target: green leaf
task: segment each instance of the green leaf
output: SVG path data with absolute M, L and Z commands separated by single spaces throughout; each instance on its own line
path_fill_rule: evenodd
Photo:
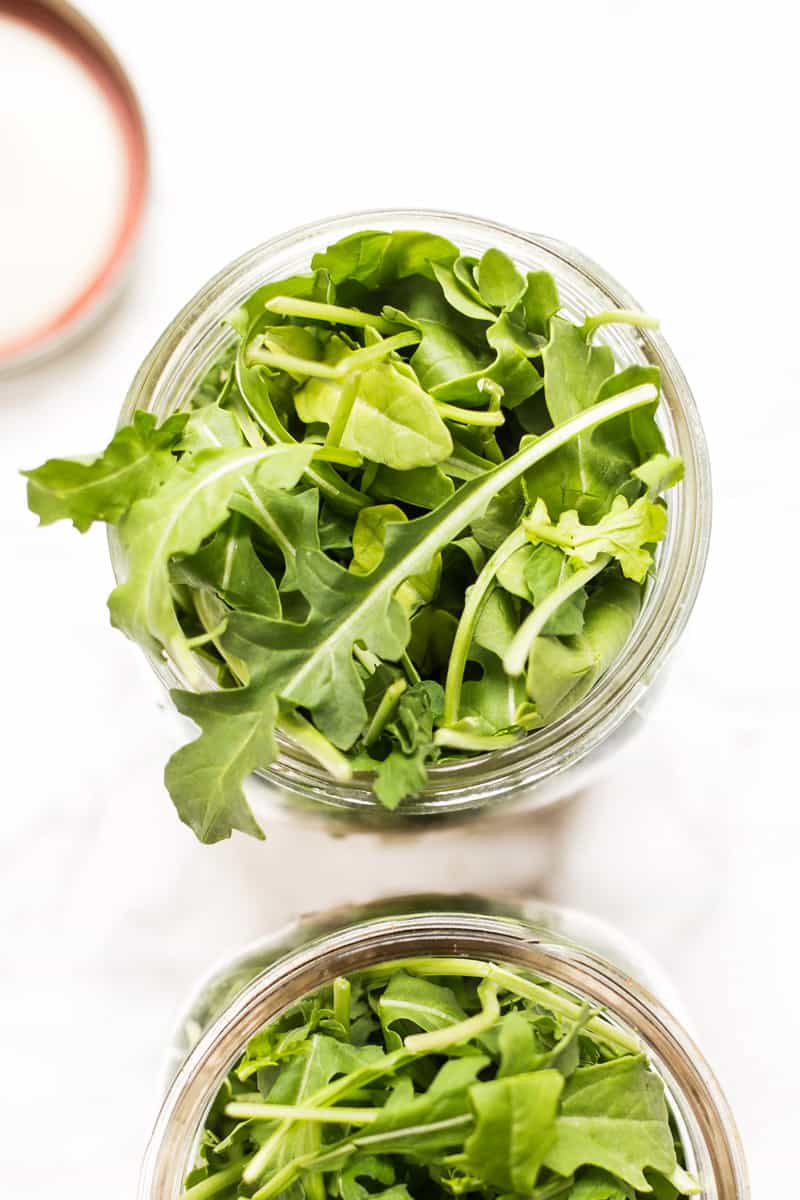
M 615 371 L 612 351 L 606 346 L 592 346 L 580 329 L 562 318 L 554 317 L 550 323 L 550 339 L 543 351 L 542 358 L 545 374 L 545 396 L 552 423 L 556 426 L 593 406 L 602 385 Z M 592 434 L 586 433 L 528 473 L 526 482 L 530 495 L 542 499 L 554 518 L 566 509 L 576 508 L 582 519 L 592 520 L 604 511 L 616 489 L 616 480 L 607 480 L 608 462 L 606 454 L 595 445 Z M 627 478 L 631 468 L 629 463 L 621 478 Z
M 96 520 L 116 525 L 135 501 L 151 496 L 168 478 L 177 464 L 172 452 L 180 437 L 188 419 L 187 413 L 175 413 L 159 427 L 153 414 L 137 411 L 130 425 L 119 429 L 102 455 L 87 459 L 50 459 L 39 468 L 21 472 L 28 478 L 27 499 L 29 509 L 39 517 L 41 526 L 68 518 L 80 532 L 85 532 Z
M 622 496 L 616 496 L 609 512 L 592 525 L 583 525 L 575 509 L 563 512 L 555 526 L 550 519 L 543 501 L 539 500 L 530 515 L 523 520 L 523 527 L 533 544 L 542 543 L 561 548 L 567 554 L 569 565 L 575 568 L 593 563 L 601 555 L 607 555 L 617 560 L 625 577 L 639 583 L 643 582 L 653 562 L 652 553 L 645 547 L 662 540 L 666 532 L 667 515 L 664 507 L 643 497 L 631 504 Z
M 392 365 L 383 363 L 360 374 L 352 408 L 341 439 L 342 447 L 356 451 L 373 462 L 401 471 L 438 464 L 452 452 L 453 446 L 451 436 L 430 396 Z
M 408 653 L 420 672 L 426 676 L 433 675 L 448 662 L 458 622 L 452 614 L 430 604 L 422 609 L 413 617 L 411 624 L 411 635 L 408 647 Z
M 648 497 L 652 498 L 659 495 L 682 480 L 684 476 L 684 462 L 679 458 L 662 454 L 656 454 L 632 470 L 632 474 L 646 485 Z
M 361 509 L 353 531 L 352 543 L 353 555 L 349 569 L 356 574 L 368 574 L 383 560 L 386 525 L 408 521 L 405 512 L 396 505 L 388 504 Z M 402 584 L 396 593 L 396 597 L 410 615 L 423 605 L 431 602 L 435 596 L 441 574 L 441 556 L 437 555 L 428 571 L 411 577 Z
M 496 315 L 475 289 L 469 289 L 456 275 L 452 267 L 447 267 L 437 264 L 433 264 L 433 273 L 442 290 L 444 298 L 451 307 L 463 315 L 470 318 L 491 323 L 495 321 Z
M 485 335 L 474 322 L 465 318 L 462 312 L 450 306 L 439 288 L 429 284 L 423 279 L 407 280 L 403 287 L 393 289 L 392 304 L 383 307 L 384 316 L 397 323 L 417 330 L 421 335 L 421 341 L 411 357 L 410 364 L 420 385 L 430 393 L 454 380 L 479 373 L 489 361 L 489 351 L 480 349 L 480 342 Z
M 520 301 L 520 306 L 524 315 L 526 327 L 532 333 L 547 337 L 550 331 L 550 321 L 559 310 L 560 302 L 556 285 L 552 275 L 544 271 L 527 273 L 525 289 Z
M 462 404 L 482 405 L 486 399 L 488 382 L 501 388 L 503 405 L 513 407 L 535 393 L 542 385 L 542 377 L 529 360 L 529 355 L 539 348 L 530 342 L 525 332 L 517 327 L 508 313 L 504 313 L 486 330 L 486 340 L 494 355 L 492 360 L 485 366 L 435 384 L 429 389 L 436 399 L 447 402 L 458 401 Z
M 569 1194 L 569 1200 L 635 1200 L 635 1196 L 632 1190 L 624 1183 L 603 1171 L 590 1168 L 577 1179 Z
M 243 401 L 267 441 L 274 444 L 293 445 L 297 442 L 282 422 L 273 401 L 273 391 L 278 389 L 275 377 L 263 367 L 250 364 L 247 357 L 248 346 L 273 316 L 263 311 L 263 303 L 274 294 L 282 294 L 279 285 L 270 285 L 249 299 L 246 307 L 229 319 L 233 325 L 238 320 L 254 320 L 247 328 L 239 324 L 243 336 L 236 356 L 236 379 Z M 310 485 L 318 488 L 333 506 L 344 511 L 355 512 L 368 503 L 368 499 L 348 484 L 326 463 L 308 463 L 305 474 Z M 262 294 L 265 296 L 260 311 L 256 298 Z M 253 308 L 258 315 L 253 319 Z
M 192 829 L 201 842 L 213 843 L 229 837 L 234 829 L 262 839 L 264 834 L 253 815 L 242 791 L 243 780 L 255 769 L 269 765 L 277 753 L 274 731 L 277 714 L 277 699 L 272 695 L 249 688 L 197 695 L 188 691 L 172 690 L 171 695 L 177 709 L 200 727 L 201 736 L 175 753 L 165 768 L 165 783 L 182 821 Z
M 217 402 L 194 409 L 189 415 L 178 448 L 187 453 L 194 453 L 201 450 L 225 447 L 232 448 L 241 447 L 245 442 L 241 427 L 234 414 L 229 409 L 221 408 Z
M 531 1074 L 499 1079 L 474 1085 L 469 1092 L 476 1119 L 475 1130 L 466 1141 L 465 1148 L 470 1169 L 493 1186 L 520 1195 L 528 1194 L 535 1185 L 541 1167 L 556 1138 L 556 1115 L 564 1081 L 559 1071 L 543 1070 Z
M 569 1175 L 585 1164 L 600 1167 L 638 1190 L 651 1190 L 643 1171 L 650 1168 L 668 1177 L 676 1166 L 675 1150 L 669 1126 L 663 1085 L 642 1056 L 632 1056 L 589 1067 L 579 1068 L 566 1083 L 556 1129 L 556 1140 L 545 1156 L 545 1164 L 560 1175 Z
M 510 729 L 517 724 L 520 706 L 524 705 L 527 699 L 524 680 L 510 677 L 503 668 L 501 659 L 495 654 L 473 643 L 469 652 L 470 663 L 479 665 L 482 673 L 480 679 L 470 678 L 464 681 L 461 691 L 460 713 L 478 723 L 481 733 L 492 734 Z
M 313 257 L 312 268 L 327 271 L 335 285 L 345 281 L 355 281 L 367 288 L 375 289 L 412 275 L 432 276 L 432 263 L 448 265 L 457 257 L 458 249 L 446 239 L 429 233 L 402 230 L 393 232 L 365 231 L 347 236 Z
M 451 989 L 403 972 L 399 972 L 392 977 L 378 1002 L 378 1012 L 384 1032 L 388 1049 L 396 1049 L 401 1040 L 393 1030 L 394 1024 L 412 1025 L 415 1029 L 427 1032 L 441 1029 L 464 1020 L 467 1015 L 458 1004 Z
M 175 578 L 198 587 L 210 587 L 230 605 L 271 616 L 280 616 L 280 603 L 275 581 L 256 553 L 244 522 L 239 518 L 233 517 L 195 554 L 180 558 L 173 564 L 172 573 Z
M 560 550 L 552 546 L 542 543 L 531 548 L 524 569 L 525 580 L 534 608 L 542 604 L 549 595 L 564 582 L 571 572 L 567 556 Z M 546 635 L 567 636 L 578 634 L 582 631 L 587 594 L 585 588 L 581 588 L 567 599 L 544 625 L 542 633 Z
M 532 1025 L 518 1011 L 512 1011 L 502 1018 L 498 1028 L 498 1046 L 500 1053 L 500 1064 L 497 1074 L 497 1079 L 524 1074 L 535 1069 L 539 1062 L 541 1055 L 537 1045 Z
M 337 440 L 341 446 L 361 454 L 370 461 L 402 471 L 437 464 L 452 452 L 452 439 L 430 396 L 418 385 L 414 377 L 391 362 L 383 362 L 340 382 L 312 378 L 294 395 L 298 415 L 306 422 L 320 422 L 332 426 L 343 402 L 344 388 L 348 387 L 352 394 L 347 397 L 348 412 Z M 345 361 L 350 352 L 340 339 L 331 339 L 326 354 L 326 362 L 335 364 Z
M 421 509 L 432 510 L 447 502 L 454 494 L 454 485 L 438 466 L 417 468 L 404 471 L 397 471 L 385 466 L 379 466 L 370 490 L 378 498 L 394 500 L 405 503 Z
M 173 470 L 169 480 L 154 497 L 135 502 L 119 529 L 127 558 L 128 578 L 112 592 L 109 602 L 112 623 L 130 637 L 158 651 L 162 646 L 191 685 L 203 685 L 203 675 L 189 648 L 177 616 L 169 583 L 169 561 L 175 555 L 194 555 L 202 543 L 228 516 L 230 499 L 243 480 L 257 474 L 277 487 L 294 487 L 310 460 L 313 448 L 293 445 L 264 449 L 208 450 L 192 455 L 188 469 L 181 464 Z
M 434 721 L 441 715 L 443 699 L 442 687 L 430 679 L 413 686 L 402 694 L 393 719 L 385 727 L 386 736 L 394 743 L 387 757 L 376 764 L 375 794 L 380 803 L 389 810 L 395 809 L 401 801 L 420 792 L 427 781 L 427 764 L 439 756 L 433 740 Z
M 594 591 L 585 604 L 583 631 L 578 635 L 566 638 L 540 637 L 534 642 L 528 665 L 527 690 L 543 722 L 550 722 L 566 714 L 583 698 L 616 658 L 631 633 L 641 606 L 641 589 L 636 584 L 622 580 L 608 583 Z
M 526 289 L 526 284 L 507 255 L 497 249 L 491 248 L 484 253 L 476 270 L 476 279 L 482 299 L 491 307 L 504 309 L 513 307 L 522 296 Z
M 302 549 L 316 550 L 320 548 L 318 519 L 319 507 L 319 495 L 316 488 L 309 488 L 301 492 L 289 492 L 269 486 L 257 477 L 252 480 L 245 480 L 240 491 L 234 494 L 230 502 L 231 509 L 241 514 L 261 530 L 280 552 L 284 563 L 284 570 L 280 583 L 280 591 L 285 592 L 297 589 L 296 563 L 298 551 Z M 262 611 L 258 608 L 251 611 Z

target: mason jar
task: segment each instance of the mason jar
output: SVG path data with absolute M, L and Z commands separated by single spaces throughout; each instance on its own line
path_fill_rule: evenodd
M 511 903 L 473 896 L 404 898 L 302 918 L 218 966 L 198 987 L 175 1034 L 167 1061 L 166 1095 L 147 1149 L 140 1177 L 138 1200 L 178 1200 L 184 1179 L 194 1162 L 199 1136 L 220 1085 L 254 1034 L 296 1002 L 339 976 L 396 960 L 424 956 L 470 957 L 528 970 L 584 1002 L 604 1008 L 607 1017 L 639 1044 L 664 1083 L 669 1108 L 686 1156 L 686 1167 L 700 1183 L 702 1200 L 746 1200 L 750 1193 L 742 1147 L 731 1111 L 711 1070 L 687 1032 L 670 1010 L 677 1002 L 669 982 L 638 946 L 595 918 L 533 900 Z
M 701 422 L 687 380 L 666 341 L 657 331 L 622 325 L 604 326 L 595 336 L 612 348 L 619 367 L 649 363 L 659 366 L 663 385 L 659 419 L 670 453 L 683 457 L 685 479 L 670 492 L 668 533 L 657 554 L 657 571 L 647 590 L 638 622 L 618 659 L 582 701 L 564 717 L 507 748 L 431 768 L 425 789 L 390 814 L 376 802 L 366 773 L 345 783 L 336 781 L 285 736 L 278 734 L 279 757 L 258 773 L 260 785 L 248 788 L 248 797 L 257 817 L 303 812 L 343 826 L 394 827 L 500 807 L 500 802 L 516 799 L 532 810 L 546 806 L 590 784 L 643 724 L 652 700 L 654 682 L 685 626 L 697 594 L 706 561 L 711 512 L 709 464 Z M 223 320 L 262 284 L 309 270 L 312 256 L 336 240 L 361 230 L 423 229 L 450 239 L 466 253 L 480 257 L 491 246 L 504 251 L 522 271 L 546 270 L 555 277 L 565 314 L 579 322 L 587 313 L 640 306 L 626 290 L 582 253 L 549 237 L 523 233 L 483 219 L 434 211 L 388 210 L 352 214 L 307 225 L 266 242 L 226 267 L 195 295 L 164 332 L 136 374 L 120 414 L 120 424 L 129 423 L 136 408 L 156 413 L 162 419 L 187 404 L 200 381 L 236 335 Z M 175 665 L 154 652 L 145 652 L 165 688 L 186 686 Z M 109 536 L 112 565 L 118 583 L 126 578 L 125 558 L 117 531 L 112 527 Z

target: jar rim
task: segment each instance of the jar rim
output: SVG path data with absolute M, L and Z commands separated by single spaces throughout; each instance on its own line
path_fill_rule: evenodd
M 522 968 L 603 1009 L 612 1021 L 638 1038 L 651 1064 L 664 1081 L 674 1118 L 678 1120 L 687 1152 L 701 1165 L 703 1194 L 710 1200 L 748 1200 L 750 1189 L 741 1141 L 731 1110 L 711 1069 L 689 1034 L 662 1003 L 629 975 L 600 956 L 555 933 L 543 941 L 525 916 L 445 907 L 435 912 L 411 909 L 336 927 L 337 910 L 327 916 L 327 932 L 277 958 L 243 987 L 197 1041 L 171 1082 L 146 1151 L 139 1182 L 139 1200 L 171 1200 L 178 1195 L 198 1134 L 217 1091 L 251 1037 L 292 1004 L 340 976 L 383 963 L 422 956 L 477 958 Z
M 706 564 L 711 520 L 711 483 L 706 443 L 696 403 L 674 353 L 659 331 L 618 326 L 602 332 L 616 352 L 637 353 L 661 368 L 662 408 L 673 450 L 684 459 L 684 479 L 671 493 L 668 535 L 659 550 L 657 571 L 631 635 L 617 659 L 579 703 L 556 722 L 528 733 L 512 746 L 429 768 L 427 783 L 418 796 L 404 801 L 396 819 L 456 813 L 487 807 L 582 760 L 615 732 L 633 709 L 683 631 L 694 604 Z M 534 255 L 538 269 L 552 269 L 562 289 L 565 278 L 589 288 L 604 307 L 638 308 L 636 300 L 608 273 L 581 252 L 551 237 L 525 233 L 483 218 L 435 210 L 396 209 L 354 212 L 309 223 L 260 244 L 226 266 L 195 294 L 161 335 L 134 377 L 119 418 L 120 425 L 129 421 L 135 408 L 172 410 L 169 396 L 198 378 L 197 351 L 218 331 L 222 319 L 267 278 L 287 273 L 271 269 L 290 255 L 304 255 L 306 270 L 315 246 L 367 228 L 424 228 L 463 241 L 466 235 L 496 244 L 518 262 Z M 370 773 L 356 773 L 348 783 L 340 783 L 283 735 L 278 733 L 279 755 L 274 764 L 255 773 L 297 801 L 391 820 L 374 798 Z M 143 652 L 167 690 L 185 683 L 174 666 L 153 650 Z M 117 529 L 109 528 L 110 555 L 117 583 L 125 578 L 125 559 Z

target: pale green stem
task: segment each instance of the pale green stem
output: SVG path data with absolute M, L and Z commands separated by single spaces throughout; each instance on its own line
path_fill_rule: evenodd
M 510 747 L 518 741 L 521 735 L 519 732 L 485 734 L 473 733 L 466 729 L 459 729 L 451 727 L 441 727 L 434 734 L 434 744 L 438 746 L 460 750 L 479 752 L 489 752 Z
M 338 445 L 326 444 L 320 446 L 319 450 L 314 452 L 313 461 L 326 462 L 347 467 L 358 468 L 363 465 L 363 457 L 358 452 L 343 448 Z
M 265 307 L 268 311 L 286 316 L 303 317 L 332 324 L 339 324 L 359 328 L 372 328 L 384 333 L 391 333 L 396 326 L 381 316 L 342 306 L 307 300 L 296 297 L 276 296 L 266 302 Z
M 259 427 L 250 414 L 242 400 L 237 398 L 231 407 L 235 414 L 246 440 L 251 447 L 261 448 L 267 445 Z
M 498 410 L 471 409 L 455 406 L 439 400 L 435 400 L 436 409 L 442 418 L 451 420 L 459 424 L 486 427 L 497 427 L 504 424 L 505 418 L 502 412 Z
M 251 1200 L 266 1200 L 285 1191 L 291 1183 L 309 1169 L 325 1171 L 342 1164 L 358 1150 L 374 1148 L 378 1153 L 385 1146 L 387 1152 L 391 1152 L 391 1143 L 398 1139 L 407 1138 L 417 1130 L 413 1128 L 403 1127 L 374 1134 L 360 1134 L 321 1153 L 304 1155 L 289 1163 L 274 1174 L 265 1185 L 254 1193 Z M 469 1113 L 427 1124 L 423 1123 L 418 1128 L 420 1134 L 433 1130 L 453 1129 L 473 1124 L 473 1115 Z
M 407 331 L 392 336 L 347 355 L 336 365 L 299 357 L 285 352 L 268 350 L 250 345 L 245 359 L 248 365 L 257 364 L 275 368 L 291 374 L 335 381 L 341 380 L 354 371 L 360 371 L 389 356 L 392 352 L 419 343 L 421 335 L 415 331 Z
M 466 1043 L 488 1031 L 500 1017 L 500 1008 L 498 1000 L 498 987 L 492 980 L 486 980 L 479 986 L 478 991 L 482 1007 L 480 1013 L 442 1029 L 419 1034 L 410 1035 L 404 1039 L 405 1048 L 416 1054 L 438 1053 L 454 1045 Z
M 365 1125 L 374 1122 L 380 1114 L 381 1108 L 355 1108 L 335 1107 L 323 1108 L 304 1105 L 230 1102 L 225 1108 L 225 1115 L 242 1120 L 262 1120 L 289 1119 L 300 1122 L 332 1123 Z
M 349 760 L 331 742 L 310 723 L 295 712 L 282 714 L 276 725 L 330 773 L 333 778 L 340 782 L 348 782 L 352 777 L 352 770 Z
M 450 657 L 446 679 L 442 725 L 447 726 L 454 725 L 458 719 L 464 672 L 477 621 L 494 585 L 497 571 L 512 554 L 526 544 L 528 539 L 524 530 L 520 527 L 514 530 L 488 560 L 482 569 L 475 582 L 466 592 L 465 603 L 457 628 Z
M 333 985 L 334 1018 L 344 1028 L 346 1037 L 350 1036 L 350 1020 L 351 986 L 348 978 L 340 976 L 334 980 Z
M 365 748 L 374 743 L 380 735 L 384 727 L 393 713 L 401 696 L 407 687 L 406 679 L 398 678 L 391 683 L 386 689 L 373 716 L 363 740 Z
M 413 663 L 407 652 L 404 652 L 400 660 L 400 664 L 406 672 L 408 678 L 412 686 L 420 682 L 421 677 Z
M 214 628 L 202 634 L 187 638 L 186 645 L 191 648 L 196 648 L 217 640 L 225 631 L 228 623 L 227 618 L 223 618 Z
M 200 1181 L 182 1193 L 181 1200 L 205 1200 L 234 1185 L 242 1177 L 243 1163 L 239 1162 Z
M 407 331 L 394 335 L 362 349 L 356 351 L 346 356 L 333 368 L 334 372 L 333 378 L 341 379 L 355 370 L 361 370 L 389 356 L 392 352 L 407 347 L 418 344 L 422 337 L 417 331 Z
M 589 341 L 596 330 L 603 325 L 614 324 L 625 324 L 641 328 L 656 329 L 660 326 L 658 318 L 638 310 L 626 309 L 619 309 L 600 312 L 586 318 L 583 327 Z
M 503 658 L 503 668 L 513 678 L 522 674 L 535 641 L 548 621 L 553 617 L 567 600 L 604 569 L 611 559 L 610 555 L 599 555 L 595 562 L 569 576 L 548 594 L 545 599 L 532 610 L 517 631 Z
M 226 648 L 220 639 L 228 620 L 227 615 L 221 616 L 223 612 L 227 613 L 222 602 L 210 588 L 199 587 L 193 590 L 193 600 L 198 617 L 206 630 L 208 639 L 212 641 L 215 647 L 235 678 L 245 685 L 249 682 L 249 672 L 245 663 Z
M 574 1021 L 580 1017 L 584 1009 L 584 1005 L 531 980 L 525 978 L 507 968 L 481 960 L 453 957 L 426 957 L 401 959 L 372 967 L 364 973 L 373 979 L 393 974 L 398 968 L 406 968 L 421 976 L 464 977 L 491 979 L 501 988 Z M 628 1034 L 601 1018 L 592 1018 L 585 1026 L 606 1044 L 625 1053 L 641 1053 L 641 1044 L 635 1036 Z
M 330 424 L 326 442 L 327 446 L 338 446 L 343 435 L 353 407 L 356 401 L 361 378 L 360 372 L 355 372 L 342 384 L 338 401 Z
M 258 347 L 251 346 L 248 350 L 246 357 L 247 365 L 257 364 L 285 371 L 291 374 L 319 378 L 327 380 L 337 380 L 342 376 L 337 368 L 329 364 L 299 357 L 288 353 L 276 351 L 268 351 Z
M 451 456 L 438 465 L 446 474 L 454 478 L 462 480 L 469 480 L 477 477 L 483 474 L 495 464 L 489 462 L 487 468 L 481 468 L 472 464 L 459 459 L 455 456 Z

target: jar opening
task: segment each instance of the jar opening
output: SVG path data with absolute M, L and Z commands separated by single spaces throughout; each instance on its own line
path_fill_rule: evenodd
M 198 1042 L 173 1082 L 149 1147 L 142 1176 L 139 1200 L 172 1200 L 179 1195 L 183 1175 L 191 1162 L 197 1136 L 217 1090 L 253 1035 L 295 1003 L 340 975 L 350 975 L 382 964 L 425 956 L 477 959 L 520 968 L 595 1007 L 602 1007 L 611 1023 L 639 1040 L 652 1066 L 663 1080 L 673 1118 L 687 1156 L 687 1165 L 702 1182 L 707 1200 L 742 1200 L 749 1195 L 738 1138 L 729 1109 L 708 1066 L 688 1036 L 655 999 L 624 974 L 599 957 L 565 941 L 541 940 L 527 922 L 509 918 L 442 912 L 370 920 L 324 936 L 300 950 L 280 958 L 244 988 Z
M 658 555 L 658 570 L 648 589 L 632 634 L 619 657 L 575 708 L 543 729 L 528 733 L 513 746 L 430 768 L 429 781 L 417 797 L 402 802 L 400 819 L 462 812 L 486 806 L 546 780 L 584 758 L 616 734 L 637 705 L 687 621 L 701 580 L 706 556 L 710 516 L 710 485 L 703 433 L 691 392 L 668 344 L 657 331 L 617 325 L 600 330 L 597 337 L 612 348 L 619 366 L 651 362 L 660 368 L 662 380 L 662 427 L 670 452 L 683 457 L 685 478 L 671 494 L 669 531 Z M 427 211 L 385 211 L 358 213 L 300 228 L 252 250 L 220 273 L 181 312 L 145 361 L 131 387 L 121 418 L 127 422 L 136 408 L 147 408 L 163 417 L 183 405 L 231 337 L 221 321 L 262 284 L 308 270 L 314 252 L 357 230 L 421 228 L 449 237 L 468 253 L 480 254 L 491 245 L 504 251 L 523 270 L 547 270 L 554 275 L 562 300 L 562 311 L 575 320 L 590 311 L 638 306 L 625 290 L 582 254 L 549 238 L 520 233 L 477 218 Z M 368 775 L 357 775 L 346 783 L 337 782 L 289 740 L 279 735 L 280 758 L 259 774 L 295 808 L 324 806 L 382 820 L 391 819 L 376 803 Z M 151 665 L 167 688 L 182 683 L 172 665 L 150 654 Z M 115 530 L 110 531 L 111 557 L 118 579 L 125 574 L 124 556 Z M 547 787 L 539 786 L 537 803 L 548 803 Z

